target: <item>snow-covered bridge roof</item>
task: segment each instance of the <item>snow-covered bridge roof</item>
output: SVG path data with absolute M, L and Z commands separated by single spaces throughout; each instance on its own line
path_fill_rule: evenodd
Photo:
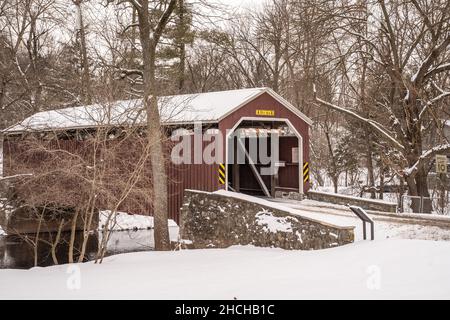
M 309 124 L 313 123 L 310 119 L 279 95 L 269 88 L 252 88 L 248 89 L 171 96 L 159 97 L 158 100 L 162 122 L 166 125 L 175 124 L 183 124 L 197 122 L 214 123 L 219 121 L 249 102 L 264 93 L 269 94 Z M 143 108 L 141 99 L 135 99 L 102 104 L 67 108 L 36 113 L 17 124 L 8 128 L 3 132 L 10 133 L 39 130 L 38 131 L 82 128 L 109 125 L 128 125 L 145 123 L 146 114 Z

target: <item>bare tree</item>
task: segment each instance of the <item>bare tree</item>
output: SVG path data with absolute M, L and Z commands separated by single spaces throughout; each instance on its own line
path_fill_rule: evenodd
M 389 145 L 391 163 L 395 164 L 397 173 L 406 180 L 410 196 L 429 197 L 427 178 L 429 162 L 435 155 L 450 150 L 450 144 L 441 144 L 425 148 L 423 142 L 425 134 L 435 121 L 433 118 L 444 108 L 446 100 L 450 94 L 445 88 L 448 84 L 448 73 L 450 69 L 448 47 L 450 43 L 449 28 L 449 3 L 445 1 L 419 1 L 387 3 L 381 0 L 370 9 L 373 14 L 371 22 L 373 26 L 378 24 L 379 28 L 372 27 L 366 35 L 343 26 L 341 30 L 354 37 L 360 45 L 353 47 L 352 52 L 357 53 L 361 52 L 372 60 L 371 71 L 373 76 L 381 80 L 387 89 L 383 91 L 379 90 L 369 103 L 375 108 L 382 110 L 389 116 L 389 122 L 380 117 L 375 120 L 371 114 L 362 114 L 356 110 L 351 110 L 347 107 L 343 107 L 316 97 L 316 101 L 322 105 L 342 113 L 364 123 Z M 431 202 L 424 210 L 431 212 Z M 414 209 L 417 213 L 418 208 L 416 204 Z

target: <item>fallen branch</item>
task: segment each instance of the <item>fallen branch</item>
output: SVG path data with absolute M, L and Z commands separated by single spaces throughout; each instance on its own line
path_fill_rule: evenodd
M 20 174 L 4 177 L 0 177 L 0 181 L 9 180 L 18 178 L 25 177 L 33 176 L 33 174 L 29 173 L 25 174 Z

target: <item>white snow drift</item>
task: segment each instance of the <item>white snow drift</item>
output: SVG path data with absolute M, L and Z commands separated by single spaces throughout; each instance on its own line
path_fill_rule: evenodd
M 45 268 L 35 268 L 28 271 L 20 270 L 0 270 L 0 299 L 19 299 L 23 298 L 40 299 L 116 298 L 133 299 L 269 299 L 315 298 L 398 299 L 404 298 L 446 299 L 450 297 L 450 243 L 414 240 L 383 240 L 371 242 L 361 242 L 341 247 L 318 251 L 288 251 L 277 249 L 246 247 L 234 247 L 227 249 L 192 250 L 165 252 L 146 252 L 126 254 L 110 257 L 101 265 L 90 263 L 72 266 L 64 265 Z
M 108 222 L 109 211 L 101 211 L 99 215 L 99 230 L 103 230 L 105 225 L 108 223 L 108 230 L 120 231 L 129 230 L 137 230 L 152 229 L 154 225 L 154 221 L 152 216 L 134 215 L 122 212 L 118 212 L 117 214 L 112 216 Z M 174 220 L 168 219 L 169 227 L 178 227 Z

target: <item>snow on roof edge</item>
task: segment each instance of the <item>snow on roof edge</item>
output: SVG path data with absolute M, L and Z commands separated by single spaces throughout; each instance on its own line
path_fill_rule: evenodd
M 189 119 L 185 118 L 172 121 L 162 121 L 164 125 L 173 125 L 193 123 L 197 121 L 201 121 L 207 123 L 216 123 L 239 109 L 264 93 L 267 93 L 303 120 L 309 125 L 312 125 L 312 120 L 305 115 L 273 90 L 267 87 L 261 87 L 257 88 L 249 88 L 202 93 L 167 96 L 161 96 L 162 99 L 166 98 L 170 101 L 172 99 L 195 99 L 202 96 L 211 95 L 218 95 L 226 93 L 230 94 L 234 92 L 239 92 L 243 94 L 238 101 L 239 103 L 236 105 L 231 102 L 230 108 L 221 114 L 216 114 L 221 112 L 222 108 L 218 107 L 213 109 L 209 108 L 211 112 L 208 117 L 200 119 Z M 120 124 L 111 122 L 100 125 L 94 122 L 90 123 L 71 123 L 71 125 L 59 124 L 53 125 L 57 120 L 50 118 L 51 113 L 58 113 L 62 114 L 67 113 L 66 118 L 70 112 L 74 112 L 91 109 L 95 111 L 102 104 L 94 104 L 86 106 L 79 106 L 60 109 L 55 109 L 36 113 L 15 124 L 8 127 L 0 131 L 2 134 L 10 134 L 35 131 L 47 131 L 70 130 L 103 126 Z M 141 99 L 133 99 L 132 100 L 116 101 L 112 103 L 115 105 L 132 103 Z M 29 124 L 34 120 L 39 119 L 39 116 L 49 118 L 34 125 Z M 197 116 L 204 116 L 200 111 L 205 111 L 200 109 L 193 109 L 193 113 L 198 112 Z M 85 111 L 85 114 L 89 114 L 90 111 Z

